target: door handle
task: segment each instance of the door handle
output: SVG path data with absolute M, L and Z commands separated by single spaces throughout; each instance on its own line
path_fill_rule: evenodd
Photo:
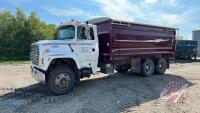
M 95 51 L 95 48 L 92 48 L 92 51 Z

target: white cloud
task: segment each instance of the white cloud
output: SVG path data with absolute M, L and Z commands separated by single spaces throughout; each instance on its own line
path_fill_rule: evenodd
M 26 2 L 31 1 L 29 0 L 7 0 L 8 2 L 14 5 L 19 6 L 23 3 Z
M 169 0 L 169 3 L 172 4 L 177 4 L 177 0 Z M 167 0 L 165 0 L 165 1 L 166 1 Z
M 149 4 L 153 4 L 159 1 L 157 0 L 144 0 L 144 3 Z
M 200 18 L 199 17 L 198 15 L 197 15 L 200 10 L 200 8 L 197 8 L 187 7 L 183 10 L 183 6 L 179 4 L 179 0 L 144 0 L 139 3 L 135 4 L 137 2 L 132 2 L 128 0 L 95 0 L 101 10 L 102 17 L 103 16 L 105 16 L 110 17 L 115 19 L 124 20 L 134 21 L 143 23 L 160 25 L 178 28 L 180 28 L 180 32 L 181 34 L 189 39 L 191 38 L 190 33 L 194 28 L 195 24 L 194 21 Z M 175 9 L 176 8 L 175 12 L 171 9 Z M 169 8 L 172 8 L 169 10 L 165 10 Z M 178 10 L 179 8 L 182 9 L 182 10 Z M 159 9 L 162 8 L 164 9 Z
M 95 15 L 97 14 L 102 16 L 106 16 L 115 19 L 129 21 L 133 21 L 145 23 L 150 24 L 154 24 L 173 27 L 184 29 L 183 32 L 185 32 L 189 33 L 191 28 L 191 30 L 192 30 L 195 24 L 194 25 L 194 20 L 199 18 L 199 16 L 197 15 L 200 10 L 200 8 L 195 8 L 187 7 L 183 10 L 177 10 L 181 6 L 179 5 L 179 0 L 145 0 L 138 2 L 140 3 L 134 4 L 137 2 L 133 2 L 129 0 L 95 0 L 95 3 L 99 6 L 96 8 L 100 9 L 100 12 L 91 11 L 87 11 L 79 8 L 69 6 L 60 8 L 61 7 L 55 7 L 50 5 L 44 6 L 41 7 L 50 14 L 56 16 L 61 16 L 59 17 L 66 16 L 73 16 L 85 18 L 85 19 L 98 17 Z M 173 7 L 177 9 L 175 11 L 177 12 L 172 11 Z M 167 8 L 171 8 L 170 10 L 166 10 Z M 165 10 L 161 9 L 162 7 L 166 9 Z M 189 36 L 188 34 L 185 35 Z
M 147 5 L 144 4 L 144 2 L 162 4 L 166 1 L 168 1 L 164 3 L 168 4 L 173 5 L 177 4 L 177 0 L 146 0 L 142 2 L 138 5 L 134 4 L 134 3 L 127 0 L 95 0 L 98 4 L 102 12 L 102 15 L 116 19 L 134 21 L 138 21 L 140 22 L 141 20 L 148 23 L 155 24 L 155 23 L 158 24 L 170 26 L 175 26 L 187 23 L 187 22 L 192 21 L 192 18 L 189 17 L 191 17 L 200 10 L 199 9 L 197 10 L 192 9 L 188 10 L 184 10 L 179 13 L 168 13 L 168 12 L 155 9 L 152 8 Z
M 159 20 L 161 24 L 170 25 L 178 25 L 183 23 L 185 18 L 181 15 L 173 14 L 163 13 L 165 14 L 160 14 L 159 19 Z
M 139 9 L 136 5 L 131 3 L 130 1 L 126 0 L 95 0 L 99 5 L 99 6 L 102 10 L 104 16 L 110 17 L 116 19 L 127 20 L 131 21 L 135 20 L 135 16 L 139 16 L 141 14 Z
M 190 24 L 197 18 L 199 17 L 196 15 L 200 10 L 199 8 L 191 8 L 191 9 L 184 12 L 178 14 L 174 14 L 166 13 L 160 14 L 159 18 L 160 22 L 160 23 L 170 25 L 177 26 L 181 25 L 180 26 L 185 24 L 186 25 L 190 23 Z
M 61 17 L 72 16 L 76 17 L 77 15 L 77 17 L 80 16 L 84 16 L 86 18 L 92 18 L 94 16 L 91 12 L 87 11 L 77 8 L 73 7 L 69 7 L 69 6 L 61 8 L 55 7 L 51 5 L 47 5 L 45 6 L 41 6 L 41 8 L 48 12 L 48 13 L 52 15 Z
M 174 7 L 178 5 L 178 1 L 180 0 L 161 0 L 160 3 L 162 6 L 167 7 Z
M 128 0 L 95 0 L 101 11 L 101 12 L 98 13 L 99 15 L 109 17 L 115 19 L 121 20 L 130 21 L 144 22 L 152 24 L 157 24 L 171 26 L 175 26 L 186 23 L 193 14 L 194 10 L 184 11 L 178 14 L 165 12 L 158 10 L 156 10 L 144 4 L 144 2 L 155 3 L 157 4 L 165 0 L 147 0 L 146 0 L 137 5 L 132 2 Z M 70 16 L 77 17 L 82 16 L 85 18 L 91 18 L 100 17 L 95 14 L 95 12 L 87 11 L 84 10 L 79 8 L 67 6 L 68 7 L 57 7 L 50 5 L 42 6 L 42 8 L 50 14 L 56 16 L 64 17 L 66 16 Z M 171 4 L 176 4 L 177 0 L 166 0 L 164 1 L 168 1 Z
M 141 2 L 147 5 L 158 5 L 164 7 L 174 7 L 178 5 L 178 1 L 180 0 L 144 0 Z

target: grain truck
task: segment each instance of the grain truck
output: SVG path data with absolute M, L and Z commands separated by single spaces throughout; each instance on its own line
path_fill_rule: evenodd
M 160 26 L 154 25 L 149 25 L 117 20 L 101 17 L 103 18 L 96 18 L 83 23 L 76 21 L 67 22 L 63 23 L 58 27 L 58 31 L 57 40 L 48 40 L 40 41 L 36 42 L 31 45 L 31 51 L 30 56 L 32 63 L 31 69 L 33 77 L 40 82 L 46 83 L 49 89 L 52 93 L 57 95 L 61 94 L 65 94 L 71 91 L 77 82 L 78 83 L 83 77 L 89 77 L 95 74 L 100 71 L 101 72 L 110 74 L 114 73 L 114 69 L 119 73 L 125 73 L 131 69 L 140 74 L 148 77 L 157 74 L 164 74 L 169 67 L 169 62 L 174 59 L 175 53 L 175 45 L 176 29 L 174 28 Z

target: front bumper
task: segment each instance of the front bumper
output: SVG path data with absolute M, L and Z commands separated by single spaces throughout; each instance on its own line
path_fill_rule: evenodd
M 31 71 L 32 77 L 36 79 L 37 81 L 41 83 L 45 83 L 45 74 L 37 69 L 33 67 L 31 67 Z

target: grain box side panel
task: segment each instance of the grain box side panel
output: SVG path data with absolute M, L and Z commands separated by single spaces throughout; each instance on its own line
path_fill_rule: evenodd
M 161 57 L 159 56 L 164 55 L 167 57 L 174 57 L 175 47 L 175 30 L 163 28 L 154 27 L 150 26 L 141 26 L 137 25 L 129 26 L 125 26 L 113 25 L 112 28 L 113 33 L 112 36 L 112 53 L 113 57 L 120 56 L 124 56 L 143 57 L 147 57 L 151 56 L 156 57 L 154 56 Z

